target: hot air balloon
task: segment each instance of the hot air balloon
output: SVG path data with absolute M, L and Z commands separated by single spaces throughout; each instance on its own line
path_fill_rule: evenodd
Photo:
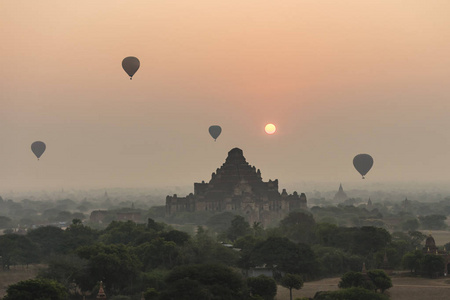
M 214 138 L 215 142 L 216 140 L 219 136 L 220 135 L 222 130 L 220 126 L 216 125 L 213 125 L 209 127 L 209 131 L 210 135 Z
M 364 176 L 366 175 L 373 165 L 373 158 L 368 154 L 359 154 L 355 156 L 353 160 L 353 164 L 356 170 L 361 174 L 363 179 L 365 178 Z
M 140 62 L 138 58 L 131 56 L 124 58 L 122 62 L 122 66 L 126 73 L 130 76 L 130 80 L 131 80 L 133 76 L 139 68 L 140 66 Z
M 40 141 L 37 141 L 32 143 L 31 148 L 32 152 L 35 154 L 38 159 L 39 161 L 39 159 L 46 149 L 46 146 L 44 142 Z

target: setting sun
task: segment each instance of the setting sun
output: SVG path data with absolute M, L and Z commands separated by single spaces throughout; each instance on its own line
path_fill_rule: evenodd
M 271 134 L 275 133 L 276 129 L 276 126 L 273 124 L 267 124 L 265 127 L 265 131 L 267 134 Z

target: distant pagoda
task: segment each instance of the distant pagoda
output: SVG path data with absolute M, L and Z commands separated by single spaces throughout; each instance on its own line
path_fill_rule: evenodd
M 295 192 L 289 195 L 284 188 L 281 194 L 278 190 L 278 180 L 263 182 L 260 170 L 250 165 L 246 160 L 241 149 L 237 148 L 232 148 L 228 153 L 225 163 L 212 174 L 209 183 L 194 183 L 194 192 L 185 197 L 179 197 L 176 195 L 166 197 L 166 215 L 170 215 L 178 212 L 189 212 L 204 211 L 223 212 L 227 211 L 245 214 L 248 222 L 260 222 L 265 225 L 277 218 L 283 218 L 291 211 L 297 209 L 306 209 L 306 205 L 307 201 L 304 192 L 300 195 Z
M 369 197 L 366 207 L 366 209 L 370 211 L 373 209 L 373 205 L 371 200 Z
M 343 184 L 340 184 L 338 192 L 335 195 L 333 199 L 334 202 L 336 202 L 340 203 L 345 201 L 348 200 L 348 196 L 347 195 L 344 191 L 342 185 Z

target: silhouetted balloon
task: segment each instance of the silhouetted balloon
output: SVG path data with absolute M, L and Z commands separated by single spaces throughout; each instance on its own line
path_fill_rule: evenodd
M 359 154 L 355 156 L 353 160 L 353 164 L 356 170 L 361 174 L 363 179 L 364 179 L 365 174 L 366 175 L 373 165 L 373 159 L 370 155 L 366 154 Z
M 140 66 L 140 62 L 138 58 L 131 56 L 123 59 L 122 64 L 122 66 L 126 73 L 130 76 L 130 80 L 131 80 L 133 76 L 139 68 Z
M 209 131 L 210 135 L 214 138 L 215 141 L 218 138 L 221 133 L 222 130 L 220 126 L 216 125 L 213 125 L 209 127 Z
M 45 143 L 40 141 L 37 141 L 32 143 L 31 148 L 32 152 L 35 154 L 38 159 L 39 161 L 39 159 L 46 149 L 46 147 Z

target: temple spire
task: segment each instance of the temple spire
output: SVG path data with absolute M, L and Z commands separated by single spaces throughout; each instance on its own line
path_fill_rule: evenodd
M 338 191 L 335 195 L 333 199 L 333 201 L 339 202 L 343 202 L 347 200 L 348 198 L 347 194 L 344 192 L 341 182 Z
M 103 288 L 103 283 L 104 282 L 100 281 L 100 286 L 98 294 L 96 298 L 97 299 L 107 299 L 106 296 L 106 295 Z

